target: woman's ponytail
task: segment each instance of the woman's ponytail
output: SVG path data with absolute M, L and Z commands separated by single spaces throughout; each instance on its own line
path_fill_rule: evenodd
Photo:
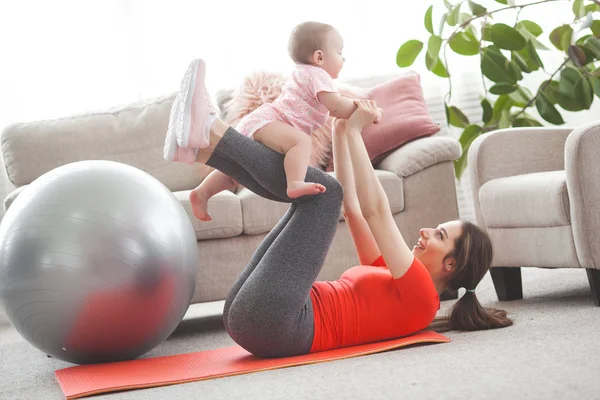
M 512 320 L 507 317 L 506 311 L 492 308 L 483 308 L 478 299 L 475 289 L 490 268 L 493 254 L 491 241 L 486 232 L 471 222 L 463 221 L 463 231 L 460 237 L 455 241 L 455 251 L 446 257 L 453 257 L 456 261 L 454 274 L 449 282 L 449 288 L 456 290 L 463 287 L 468 290 L 453 306 L 447 318 L 439 318 L 435 320 L 431 328 L 436 329 L 435 324 L 443 330 L 444 324 L 446 329 L 469 331 L 498 328 L 512 325 Z

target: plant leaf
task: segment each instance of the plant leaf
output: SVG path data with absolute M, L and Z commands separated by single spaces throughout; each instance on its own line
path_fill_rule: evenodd
M 466 167 L 467 159 L 468 155 L 463 153 L 458 160 L 453 161 L 454 166 L 455 176 L 458 181 L 460 181 Z
M 468 32 L 459 32 L 448 42 L 452 50 L 457 53 L 466 56 L 479 54 L 479 43 L 476 37 L 472 33 Z
M 572 8 L 574 14 L 576 19 L 579 19 L 586 15 L 585 8 L 583 1 L 584 0 L 574 0 Z
M 443 32 L 446 23 L 447 15 L 449 14 L 445 13 L 444 13 L 441 18 L 439 23 L 438 30 L 438 36 L 442 36 Z
M 500 95 L 496 100 L 493 106 L 493 115 L 490 124 L 498 124 L 501 118 L 503 111 L 510 111 L 513 105 L 512 101 L 508 95 Z
M 520 52 L 514 52 L 516 51 L 511 52 L 511 61 L 514 61 L 519 67 L 522 71 L 528 73 L 532 72 L 532 70 L 529 65 L 525 56 L 520 53 L 526 51 L 526 49 L 524 49 Z
M 569 57 L 574 64 L 578 66 L 584 65 L 587 57 L 585 53 L 582 48 L 576 45 L 570 45 L 568 49 L 568 53 Z
M 560 76 L 559 85 L 559 90 L 561 95 L 572 96 L 574 92 L 577 83 L 581 77 L 580 72 L 576 68 L 572 67 L 565 67 L 561 72 Z
M 520 69 L 518 65 L 515 61 L 509 61 L 508 70 L 509 75 L 516 81 L 520 81 L 523 77 Z
M 467 152 L 470 145 L 483 131 L 482 127 L 473 124 L 466 127 L 462 133 L 459 139 L 463 152 Z
M 408 67 L 412 65 L 417 57 L 421 51 L 423 47 L 423 43 L 418 40 L 410 40 L 406 42 L 399 48 L 396 59 L 397 65 L 400 67 Z
M 509 71 L 510 61 L 501 53 L 499 49 L 494 46 L 488 46 L 483 52 L 481 59 L 481 70 L 487 78 L 494 82 L 499 82 L 516 83 L 517 81 Z
M 428 70 L 432 72 L 436 75 L 444 78 L 448 77 L 447 69 L 446 68 L 439 58 L 440 57 L 436 57 L 436 59 L 431 58 L 428 53 L 426 53 L 425 58 L 425 63 Z
M 595 36 L 600 36 L 600 20 L 594 20 L 592 23 L 590 28 L 592 32 Z
M 525 47 L 526 41 L 524 37 L 514 28 L 502 23 L 497 23 L 492 26 L 491 30 L 491 34 L 492 42 L 498 47 L 502 49 L 511 50 L 520 50 Z
M 433 5 L 431 5 L 427 10 L 425 14 L 424 20 L 424 24 L 427 31 L 431 34 L 433 34 L 433 28 L 432 13 Z
M 483 40 L 490 42 L 492 42 L 491 30 L 492 24 L 486 23 L 484 23 L 481 29 L 482 35 Z
M 461 12 L 459 15 L 458 20 L 458 24 L 462 24 L 468 21 L 474 16 L 468 13 Z
M 528 41 L 531 41 L 536 49 L 541 50 L 550 50 L 546 46 L 537 39 L 537 37 L 524 27 L 517 24 L 516 28 L 519 33 Z
M 576 88 L 576 95 L 580 102 L 580 104 L 585 111 L 590 109 L 594 99 L 594 90 L 593 83 L 591 79 L 585 76 L 583 76 L 581 81 L 578 84 Z
M 436 35 L 431 35 L 428 41 L 427 54 L 431 59 L 432 60 L 437 61 L 441 47 L 442 43 L 442 38 Z
M 595 3 L 587 5 L 583 8 L 585 8 L 585 14 L 587 14 L 600 11 L 600 5 L 599 5 Z
M 525 107 L 532 97 L 531 93 L 526 87 L 522 86 L 518 86 L 518 88 L 514 91 L 509 94 L 509 98 L 513 101 L 514 105 L 518 107 Z
M 470 0 L 468 0 L 469 7 L 474 16 L 480 16 L 487 13 L 487 9 L 479 4 L 474 2 Z
M 578 45 L 579 49 L 582 51 L 585 57 L 585 58 L 582 64 L 585 66 L 593 62 L 594 62 L 595 58 L 596 58 L 594 53 L 587 48 L 582 45 Z
M 502 110 L 500 116 L 498 124 L 499 129 L 505 129 L 510 127 L 511 122 L 510 115 L 510 111 L 508 110 Z
M 453 7 L 453 5 L 447 0 L 443 0 L 444 4 L 448 11 L 451 11 Z
M 596 95 L 596 96 L 600 98 L 600 77 L 596 76 L 591 79 L 592 80 L 591 84 L 592 83 L 593 90 Z M 596 72 L 598 72 L 597 70 Z
M 518 118 L 513 121 L 512 126 L 515 127 L 538 127 L 543 126 L 541 123 L 536 120 L 532 118 L 526 117 L 528 118 Z
M 463 128 L 469 125 L 469 121 L 468 119 L 461 110 L 454 106 L 447 106 L 448 122 L 450 125 Z
M 536 37 L 540 36 L 543 32 L 543 30 L 539 25 L 532 21 L 528 20 L 520 20 L 515 27 L 518 31 L 522 33 L 522 29 L 530 33 L 534 36 Z
M 543 92 L 539 93 L 535 103 L 538 111 L 541 117 L 545 120 L 555 125 L 560 125 L 565 123 L 561 115 L 551 102 L 547 98 Z
M 532 71 L 536 71 L 540 68 L 544 68 L 543 63 L 537 52 L 536 48 L 533 41 L 529 40 L 525 48 L 522 50 L 521 55 L 525 55 L 527 63 L 529 67 Z
M 588 79 L 577 69 L 573 67 L 566 67 L 561 72 L 559 87 L 560 95 L 559 93 L 558 104 L 564 109 L 570 111 L 580 111 L 585 109 L 589 109 L 593 101 L 593 89 Z
M 477 125 L 468 125 L 461 134 L 459 141 L 461 143 L 462 151 L 461 157 L 455 162 L 455 175 L 459 180 L 462 175 L 467 165 L 468 155 L 468 151 L 472 143 L 483 131 L 481 127 Z
M 493 113 L 493 109 L 490 103 L 487 99 L 482 99 L 481 104 L 483 111 L 482 121 L 485 124 L 489 123 L 492 119 Z
M 561 26 L 554 29 L 550 34 L 549 38 L 553 45 L 559 50 L 566 51 L 571 43 L 571 39 L 573 34 L 573 30 L 570 25 L 564 25 Z
M 462 3 L 459 3 L 449 12 L 447 16 L 446 21 L 448 25 L 453 26 L 457 25 L 460 12 L 460 7 Z
M 558 103 L 558 99 L 560 95 L 559 84 L 559 82 L 557 81 L 552 80 L 544 87 L 543 92 L 546 97 L 552 104 L 556 104 Z M 544 81 L 540 86 L 544 85 L 548 81 Z
M 528 40 L 527 44 L 524 49 L 518 52 L 512 52 L 512 59 L 515 61 L 522 71 L 529 73 L 529 72 L 536 71 L 541 67 L 543 68 L 543 64 L 540 58 L 532 41 Z
M 595 37 L 590 37 L 586 39 L 584 43 L 584 47 L 594 54 L 594 56 L 598 59 L 600 59 L 600 39 L 599 39 Z
M 518 89 L 518 85 L 504 82 L 498 82 L 488 89 L 490 93 L 498 95 L 511 93 Z

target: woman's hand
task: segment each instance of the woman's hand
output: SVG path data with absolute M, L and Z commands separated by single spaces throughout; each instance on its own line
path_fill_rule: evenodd
M 356 104 L 357 108 L 347 121 L 346 126 L 347 129 L 355 129 L 360 131 L 366 126 L 376 121 L 381 120 L 383 114 L 383 110 L 377 107 L 375 101 L 371 100 L 355 100 L 354 103 Z

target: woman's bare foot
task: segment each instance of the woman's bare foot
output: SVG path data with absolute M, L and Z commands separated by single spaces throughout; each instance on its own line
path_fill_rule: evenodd
M 288 184 L 287 192 L 288 198 L 297 198 L 306 195 L 314 195 L 325 192 L 326 190 L 325 186 L 317 183 L 313 183 L 301 181 L 293 181 Z
M 193 214 L 199 219 L 203 221 L 210 221 L 213 219 L 208 212 L 207 204 L 209 197 L 204 194 L 199 190 L 191 190 L 189 197 L 192 208 Z

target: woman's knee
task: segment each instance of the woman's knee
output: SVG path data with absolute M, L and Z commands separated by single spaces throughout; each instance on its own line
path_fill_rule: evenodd
M 326 187 L 327 191 L 319 196 L 326 195 L 332 197 L 334 201 L 339 201 L 341 205 L 343 198 L 343 188 L 339 181 L 332 176 L 326 173 L 323 173 L 324 175 L 322 184 Z

